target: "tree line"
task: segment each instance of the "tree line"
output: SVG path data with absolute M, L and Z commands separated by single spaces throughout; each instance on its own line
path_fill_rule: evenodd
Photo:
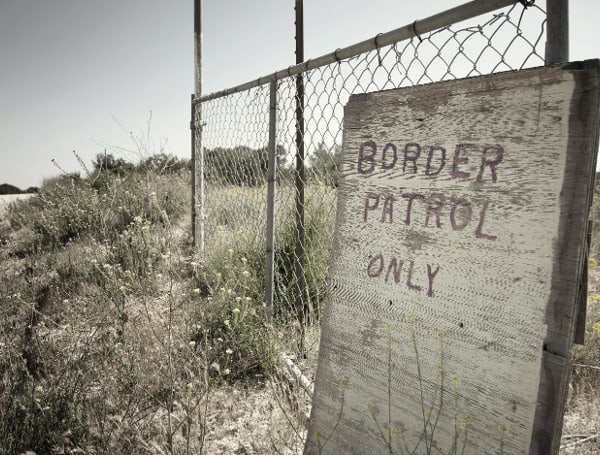
M 231 148 L 218 147 L 204 150 L 205 174 L 207 182 L 243 186 L 259 186 L 267 183 L 268 165 L 268 149 L 264 147 L 255 149 L 247 146 L 240 146 Z M 97 175 L 108 174 L 124 175 L 134 172 L 143 172 L 152 171 L 160 173 L 173 173 L 185 170 L 191 171 L 191 160 L 163 153 L 144 158 L 136 164 L 109 153 L 99 153 L 92 162 L 93 173 Z M 305 162 L 306 170 L 306 177 L 308 181 L 320 182 L 337 188 L 339 176 L 339 167 L 341 163 L 341 145 L 329 147 L 321 143 L 309 153 Z M 292 182 L 295 170 L 295 158 L 281 145 L 277 145 L 276 156 L 279 180 L 284 179 Z M 34 193 L 39 191 L 39 187 L 30 187 L 24 190 L 8 183 L 0 184 L 0 195 Z
M 267 183 L 268 173 L 268 147 L 254 148 L 246 146 L 239 146 L 230 148 L 221 147 L 204 149 L 204 171 L 207 182 L 212 183 L 245 186 L 259 186 Z M 137 165 L 110 154 L 98 154 L 93 162 L 94 173 L 100 173 L 104 172 L 122 175 L 130 172 L 141 171 L 153 171 L 161 173 L 178 172 L 184 169 L 191 171 L 191 160 L 165 154 L 158 154 L 141 160 Z M 338 186 L 338 169 L 341 162 L 341 148 L 338 144 L 331 148 L 327 147 L 324 143 L 320 143 L 314 150 L 309 153 L 305 162 L 307 180 L 319 182 L 332 186 Z M 295 168 L 295 158 L 281 145 L 277 145 L 276 154 L 278 173 L 278 179 L 293 180 Z

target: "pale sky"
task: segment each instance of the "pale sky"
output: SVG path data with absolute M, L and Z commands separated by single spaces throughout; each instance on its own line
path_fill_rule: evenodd
M 51 163 L 52 157 L 67 171 L 82 170 L 71 152 L 75 149 L 86 164 L 106 148 L 136 149 L 129 132 L 136 137 L 146 137 L 148 120 L 152 112 L 149 139 L 142 144 L 148 153 L 163 151 L 184 157 L 190 156 L 190 94 L 194 91 L 193 40 L 193 0 L 0 0 L 0 183 L 10 183 L 23 189 L 41 184 L 43 180 L 60 172 Z M 210 93 L 269 74 L 294 64 L 294 0 L 203 0 L 203 34 L 204 38 L 203 93 Z M 394 0 L 305 0 L 305 58 L 314 58 L 467 2 L 463 0 L 433 0 L 414 2 Z M 570 0 L 570 60 L 579 60 L 599 57 L 600 29 L 600 3 L 596 0 Z M 137 156 L 124 154 L 125 159 L 135 160 Z

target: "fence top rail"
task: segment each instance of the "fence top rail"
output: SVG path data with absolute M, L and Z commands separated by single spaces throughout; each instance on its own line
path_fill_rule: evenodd
M 416 20 L 409 24 L 386 33 L 381 33 L 372 38 L 344 48 L 339 49 L 314 59 L 310 59 L 296 65 L 239 85 L 234 87 L 195 98 L 193 102 L 197 104 L 226 96 L 260 86 L 285 77 L 295 76 L 319 67 L 328 65 L 337 61 L 341 61 L 389 45 L 446 27 L 455 23 L 497 10 L 504 7 L 518 3 L 529 4 L 524 0 L 474 0 L 464 4 L 421 20 Z

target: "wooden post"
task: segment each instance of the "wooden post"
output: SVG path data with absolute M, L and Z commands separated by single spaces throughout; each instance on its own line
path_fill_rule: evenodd
M 546 65 L 550 65 L 558 63 L 563 63 L 569 61 L 569 37 L 568 0 L 547 0 L 547 38 L 545 56 L 545 61 Z
M 200 101 L 202 93 L 202 32 L 201 28 L 202 22 L 202 0 L 194 0 L 194 38 L 195 60 L 195 98 L 199 101 L 195 106 L 194 118 L 195 128 L 194 133 L 195 143 L 194 150 L 193 167 L 192 171 L 194 175 L 192 192 L 194 205 L 192 209 L 193 223 L 193 245 L 203 257 L 205 244 L 204 240 L 205 228 L 204 224 L 205 220 L 204 213 L 204 152 L 202 142 L 202 105 Z
M 545 62 L 548 65 L 568 62 L 569 58 L 569 37 L 568 0 L 547 0 L 547 36 Z M 583 345 L 585 336 L 585 322 L 587 307 L 587 254 L 582 265 L 585 273 L 581 284 L 580 297 L 574 342 Z

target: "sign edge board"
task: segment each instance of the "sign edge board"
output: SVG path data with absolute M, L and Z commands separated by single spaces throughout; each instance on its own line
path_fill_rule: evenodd
M 564 173 L 579 177 L 572 189 L 567 187 L 568 183 L 565 179 L 561 193 L 561 204 L 565 209 L 560 221 L 559 231 L 563 236 L 563 246 L 553 271 L 553 290 L 550 303 L 553 307 L 564 307 L 568 299 L 572 299 L 568 318 L 569 330 L 560 344 L 553 337 L 553 327 L 550 326 L 544 342 L 538 400 L 530 450 L 530 455 L 559 454 L 564 411 L 570 377 L 572 356 L 571 350 L 574 342 L 579 306 L 583 298 L 587 299 L 587 295 L 578 295 L 582 290 L 587 259 L 587 222 L 592 202 L 598 146 L 599 112 L 600 100 L 599 96 L 600 60 L 594 59 L 558 65 L 559 68 L 574 75 L 576 92 L 580 90 L 587 94 L 588 100 L 573 98 L 570 110 L 568 152 L 590 155 L 591 166 L 583 168 L 584 160 L 570 160 Z M 571 297 L 561 290 L 561 280 L 571 276 L 575 279 L 573 290 L 575 294 Z M 587 186 L 586 199 L 581 207 L 582 213 L 577 214 L 572 213 L 575 199 L 581 196 Z M 581 230 L 570 229 L 572 217 L 580 216 Z M 581 140 L 572 133 L 578 133 L 591 139 L 581 145 Z M 578 101 L 586 103 L 586 107 L 573 105 Z M 584 119 L 581 115 L 581 109 L 588 110 Z M 548 307 L 548 318 L 553 317 L 549 314 L 553 308 Z M 576 169 L 569 171 L 569 164 Z M 554 321 L 557 326 L 562 321 Z M 552 311 L 556 316 L 559 311 Z

